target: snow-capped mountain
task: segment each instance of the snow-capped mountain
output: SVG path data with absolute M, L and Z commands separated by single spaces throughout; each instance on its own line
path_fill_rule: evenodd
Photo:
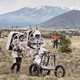
M 72 10 L 70 11 L 69 11 L 58 16 L 56 16 L 56 17 L 46 21 L 47 22 L 43 22 L 43 23 L 39 25 L 39 27 L 44 28 L 53 28 L 60 29 L 58 28 L 65 29 L 80 29 L 80 11 L 78 10 Z
M 70 10 L 67 8 L 64 9 L 59 7 L 45 6 L 39 6 L 41 7 L 31 8 L 25 7 L 21 9 L 17 10 L 13 12 L 8 13 L 1 15 L 0 16 L 0 26 L 25 26 L 32 25 L 36 25 L 48 20 L 49 19 L 59 15 L 68 11 Z

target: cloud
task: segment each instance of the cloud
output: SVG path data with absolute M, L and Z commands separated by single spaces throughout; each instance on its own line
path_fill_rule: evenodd
M 5 12 L 10 12 L 21 8 L 24 7 L 36 7 L 44 5 L 55 6 L 61 6 L 73 8 L 78 9 L 80 9 L 80 0 L 0 0 L 0 14 L 7 13 Z

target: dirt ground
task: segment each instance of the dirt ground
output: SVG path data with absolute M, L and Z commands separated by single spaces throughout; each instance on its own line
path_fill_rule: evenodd
M 11 52 L 5 49 L 6 44 L 7 40 L 7 38 L 0 38 L 0 80 L 80 80 L 80 38 L 76 37 L 71 37 L 73 38 L 70 38 L 72 43 L 71 46 L 71 47 L 73 51 L 72 53 L 67 53 L 69 54 L 65 53 L 59 53 L 57 49 L 53 49 L 51 39 L 45 39 L 46 45 L 45 43 L 45 48 L 52 52 L 54 52 L 56 55 L 56 64 L 60 64 L 63 65 L 66 71 L 66 76 L 63 78 L 56 78 L 54 75 L 53 70 L 49 76 L 38 76 L 40 77 L 30 76 L 29 74 L 29 70 L 28 72 L 29 68 L 30 63 L 31 64 L 30 60 L 31 61 L 30 57 L 27 57 L 26 54 L 23 58 L 22 64 L 21 67 L 21 73 L 17 74 L 14 70 L 14 73 L 11 73 L 10 68 L 12 63 Z
M 72 45 L 70 46 L 80 49 L 80 37 L 76 37 L 76 36 L 72 38 L 71 39 Z

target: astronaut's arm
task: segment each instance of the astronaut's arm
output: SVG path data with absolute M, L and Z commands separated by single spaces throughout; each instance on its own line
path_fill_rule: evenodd
M 30 48 L 31 46 L 31 42 L 29 40 L 28 45 Z
M 18 47 L 19 47 L 19 42 L 15 42 L 14 45 Z
M 31 42 L 29 40 L 28 45 L 29 47 L 33 49 L 35 48 L 33 47 Z
M 27 48 L 24 44 L 23 47 L 24 49 L 28 49 Z

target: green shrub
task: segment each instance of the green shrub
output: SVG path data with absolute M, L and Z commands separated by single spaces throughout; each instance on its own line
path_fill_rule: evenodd
M 61 40 L 60 38 L 60 46 L 64 45 L 69 46 L 71 45 L 71 41 L 70 40 L 66 38 L 66 39 Z
M 62 34 L 61 33 L 59 39 L 60 37 L 60 44 L 59 42 L 60 48 L 59 46 L 59 51 L 63 53 L 71 53 L 72 51 L 70 47 L 68 47 L 72 44 L 71 43 L 70 39 L 66 39 L 68 38 L 64 35 Z
M 60 52 L 65 53 L 71 53 L 72 51 L 72 49 L 65 45 L 62 45 L 59 49 Z

